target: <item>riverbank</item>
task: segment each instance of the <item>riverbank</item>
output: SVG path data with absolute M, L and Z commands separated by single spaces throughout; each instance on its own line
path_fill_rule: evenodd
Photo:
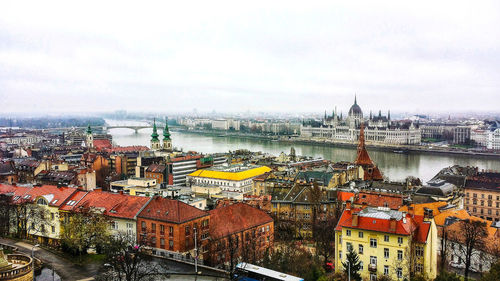
M 285 143 L 310 145 L 331 147 L 352 148 L 356 148 L 358 143 L 337 142 L 326 140 L 320 140 L 306 139 L 294 136 L 271 136 L 259 134 L 255 134 L 210 130 L 190 130 L 180 127 L 172 127 L 171 130 L 186 133 L 205 135 L 215 137 L 229 137 L 245 139 L 262 140 Z M 401 145 L 391 145 L 373 144 L 367 143 L 367 148 L 379 151 L 403 154 L 421 154 L 444 155 L 455 155 L 472 156 L 482 158 L 500 158 L 500 153 L 474 151 L 458 149 L 438 147 Z

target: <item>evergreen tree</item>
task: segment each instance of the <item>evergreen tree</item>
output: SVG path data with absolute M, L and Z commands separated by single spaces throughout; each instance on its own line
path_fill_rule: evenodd
M 360 281 L 362 280 L 360 275 L 359 272 L 361 268 L 361 262 L 359 261 L 359 257 L 357 253 L 352 250 L 354 249 L 350 249 L 350 250 L 347 254 L 347 258 L 346 262 L 343 262 L 344 271 L 346 275 L 349 275 L 349 270 L 350 272 L 350 276 L 351 280 Z

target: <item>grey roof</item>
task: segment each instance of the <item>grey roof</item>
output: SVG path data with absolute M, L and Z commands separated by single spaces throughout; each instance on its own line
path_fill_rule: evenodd
M 398 221 L 402 219 L 403 217 L 403 213 L 398 211 L 392 210 L 388 208 L 380 207 L 376 208 L 368 207 L 359 212 L 359 216 L 375 218 L 388 220 L 392 218 L 398 220 Z

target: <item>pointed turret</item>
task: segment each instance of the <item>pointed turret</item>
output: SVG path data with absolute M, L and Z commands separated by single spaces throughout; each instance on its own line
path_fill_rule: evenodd
M 93 137 L 92 130 L 90 126 L 90 124 L 89 123 L 86 132 L 86 140 L 85 144 L 88 149 L 93 148 Z
M 381 110 L 379 110 L 379 116 L 377 117 L 381 118 L 382 117 L 381 112 Z
M 153 133 L 151 134 L 151 138 L 152 137 L 150 142 L 151 144 L 151 149 L 156 150 L 160 149 L 160 142 L 158 138 L 159 136 L 157 132 L 157 126 L 156 128 L 155 118 L 154 120 L 153 129 Z
M 390 119 L 390 110 L 388 110 L 388 117 L 387 117 L 389 121 Z
M 365 146 L 364 124 L 361 123 L 360 131 L 359 140 L 357 151 L 357 157 L 355 161 L 355 164 L 362 166 L 364 171 L 364 180 L 383 180 L 382 175 L 377 167 L 370 158 Z
M 163 131 L 163 149 L 167 151 L 172 151 L 172 142 L 170 136 L 171 136 L 169 132 L 168 124 L 168 120 L 166 117 L 165 122 L 165 127 Z
M 370 112 L 369 119 L 372 120 L 372 111 L 370 109 Z
M 159 136 L 157 132 L 157 128 L 156 125 L 155 120 L 154 118 L 153 131 L 153 132 L 151 136 L 152 137 L 151 141 L 158 141 L 158 138 Z

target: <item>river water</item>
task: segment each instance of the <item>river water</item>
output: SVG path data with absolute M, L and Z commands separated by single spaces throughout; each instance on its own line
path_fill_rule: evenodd
M 247 149 L 253 151 L 260 151 L 277 155 L 282 152 L 289 153 L 292 145 L 298 155 L 305 155 L 327 159 L 334 161 L 354 161 L 356 154 L 356 148 L 343 148 L 331 146 L 318 146 L 310 144 L 293 144 L 285 142 L 274 142 L 266 140 L 240 138 L 236 137 L 221 137 L 175 131 L 170 132 L 174 147 L 181 148 L 185 151 L 191 150 L 205 153 L 224 152 L 233 151 L 239 149 Z M 403 180 L 408 176 L 414 176 L 426 181 L 430 179 L 443 168 L 456 164 L 464 166 L 476 166 L 482 169 L 500 170 L 500 158 L 488 158 L 457 155 L 406 154 L 399 154 L 391 152 L 368 150 L 370 156 L 386 177 L 393 181 Z M 133 130 L 116 128 L 109 130 L 115 144 L 122 146 L 133 145 L 144 145 L 149 147 L 151 129 L 141 129 L 136 135 Z M 117 125 L 116 121 L 106 120 L 108 124 Z M 160 138 L 163 131 L 159 130 Z

